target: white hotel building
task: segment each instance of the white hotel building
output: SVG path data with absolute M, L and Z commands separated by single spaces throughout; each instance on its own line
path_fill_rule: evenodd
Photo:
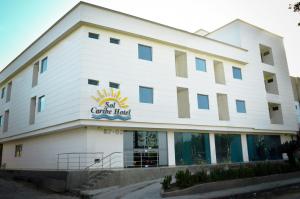
M 279 36 L 240 20 L 236 20 L 208 34 L 202 30 L 192 33 L 133 16 L 86 3 L 80 2 L 17 57 L 0 74 L 0 88 L 1 94 L 0 105 L 1 125 L 0 134 L 1 166 L 10 169 L 81 169 L 91 165 L 97 158 L 95 167 L 141 167 L 209 164 L 283 159 L 277 149 L 277 145 L 297 135 L 298 127 L 293 94 L 283 42 L 283 38 Z

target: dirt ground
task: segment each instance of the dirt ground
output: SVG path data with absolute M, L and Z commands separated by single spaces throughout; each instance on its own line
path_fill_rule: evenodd
M 0 199 L 77 199 L 77 197 L 70 196 L 58 194 L 52 192 L 48 192 L 44 190 L 40 190 L 31 184 L 23 182 L 16 182 L 11 180 L 1 179 L 0 177 Z

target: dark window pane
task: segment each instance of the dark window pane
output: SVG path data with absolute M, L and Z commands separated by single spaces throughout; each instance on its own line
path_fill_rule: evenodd
M 110 43 L 117 44 L 121 43 L 120 42 L 120 39 L 112 38 L 110 38 Z
M 226 163 L 239 162 L 243 162 L 242 152 L 241 141 L 241 137 L 240 135 L 228 134 L 217 134 L 215 135 L 216 155 L 217 159 L 217 163 Z
M 89 38 L 95 39 L 99 39 L 99 34 L 89 32 L 88 34 Z
M 99 85 L 99 81 L 98 80 L 88 79 L 88 84 L 93 85 L 99 86 L 97 85 Z

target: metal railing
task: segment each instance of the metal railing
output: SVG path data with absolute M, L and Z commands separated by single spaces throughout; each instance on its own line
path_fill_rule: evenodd
M 103 159 L 104 153 L 102 152 L 74 152 L 70 153 L 61 153 L 57 154 L 57 170 L 80 170 L 85 168 L 89 165 L 93 164 L 96 161 Z
M 61 153 L 57 154 L 57 170 L 79 170 L 86 169 L 84 170 L 97 169 L 107 169 L 130 168 L 140 168 L 155 167 L 159 166 L 159 151 L 129 151 L 125 152 L 114 152 L 104 156 L 104 152 L 84 153 Z

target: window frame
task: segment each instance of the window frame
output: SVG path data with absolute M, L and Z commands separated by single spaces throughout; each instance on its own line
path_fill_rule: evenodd
M 113 82 L 109 82 L 109 87 L 115 89 L 119 89 L 120 88 L 120 84 L 118 83 Z M 117 85 L 117 88 L 112 86 L 113 85 Z
M 154 89 L 152 87 L 140 86 L 139 87 L 139 102 L 141 103 L 150 104 L 154 104 Z M 142 95 L 142 89 L 146 89 L 147 91 L 147 89 L 151 90 L 152 94 L 151 92 L 151 100 L 143 100 Z
M 94 39 L 98 40 L 100 36 L 100 34 L 91 32 L 88 32 L 88 38 Z
M 42 59 L 41 62 L 40 70 L 40 74 L 42 74 L 46 72 L 48 68 L 48 57 L 46 57 Z M 43 64 L 46 63 L 46 65 Z
M 97 86 L 99 86 L 99 80 L 92 79 L 88 79 L 88 85 Z M 93 84 L 96 83 L 98 84 Z
M 138 58 L 142 60 L 151 61 L 153 61 L 153 51 L 152 46 L 150 46 L 142 44 L 138 44 Z M 142 49 L 149 49 L 150 51 L 150 56 L 148 55 L 145 56 L 142 51 Z
M 195 59 L 196 71 L 205 72 L 207 72 L 206 61 L 207 60 L 197 57 Z M 197 65 L 198 61 L 203 61 L 204 65 L 204 70 L 202 70 L 199 68 L 198 67 L 198 63 Z
M 232 71 L 233 77 L 234 79 L 243 80 L 242 69 L 238 67 L 234 66 L 232 66 Z M 237 77 L 237 74 L 235 72 L 238 71 L 239 73 Z
M 236 99 L 236 109 L 237 113 L 247 113 L 246 105 L 246 101 L 244 100 Z M 242 111 L 240 110 L 239 109 L 240 106 L 238 105 L 241 103 L 243 103 L 243 110 Z
M 38 112 L 40 113 L 45 111 L 45 102 L 46 104 L 45 99 L 45 95 L 43 95 L 39 97 L 38 100 Z M 41 103 L 43 102 L 43 104 Z M 43 101 L 42 100 L 43 98 Z
M 120 39 L 112 37 L 110 37 L 110 43 L 113 44 L 120 45 Z
M 209 95 L 201 94 L 197 94 L 197 97 L 198 109 L 205 110 L 209 110 L 210 109 L 209 102 Z M 204 105 L 206 106 L 201 106 L 200 101 L 200 97 L 205 97 L 205 100 L 207 100 L 207 104 Z

